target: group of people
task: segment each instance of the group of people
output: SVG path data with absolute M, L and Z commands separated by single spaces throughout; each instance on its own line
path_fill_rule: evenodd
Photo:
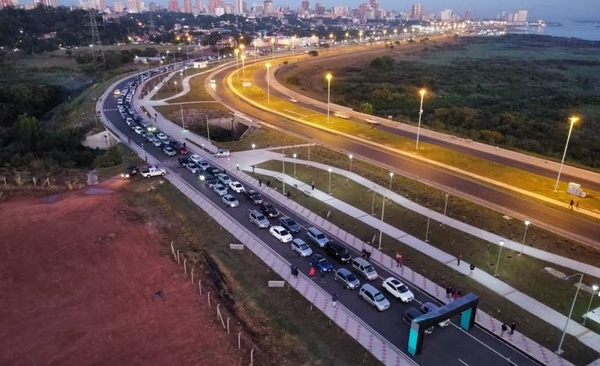
M 446 291 L 446 298 L 448 299 L 452 299 L 456 300 L 462 297 L 462 292 L 460 289 L 451 287 L 452 286 L 447 286 Z
M 503 336 L 503 335 L 508 329 L 510 327 L 510 331 L 509 334 L 512 335 L 513 335 L 515 330 L 516 330 L 516 323 L 513 319 L 513 321 L 510 325 L 510 326 L 507 326 L 507 324 L 503 323 L 501 327 L 501 336 Z

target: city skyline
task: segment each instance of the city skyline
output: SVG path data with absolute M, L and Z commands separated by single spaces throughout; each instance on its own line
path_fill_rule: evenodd
M 388 11 L 400 12 L 401 11 L 410 12 L 413 4 L 418 3 L 422 4 L 423 14 L 436 14 L 449 9 L 455 14 L 462 16 L 468 10 L 474 18 L 483 18 L 492 19 L 503 14 L 513 12 L 522 9 L 528 10 L 530 22 L 540 19 L 548 21 L 595 21 L 600 22 L 600 3 L 587 0 L 573 0 L 566 4 L 563 0 L 501 0 L 493 2 L 484 2 L 472 0 L 461 1 L 457 0 L 432 0 L 404 2 L 400 4 L 394 0 L 378 0 L 379 7 Z M 310 9 L 314 10 L 317 3 L 321 4 L 328 10 L 335 6 L 343 6 L 357 9 L 360 4 L 369 3 L 369 1 L 361 0 L 344 1 L 340 0 L 322 0 L 318 1 L 310 0 Z M 294 11 L 301 6 L 302 0 L 276 0 L 272 2 L 274 8 L 287 7 Z M 68 6 L 80 4 L 78 0 L 58 0 L 58 4 Z M 154 2 L 167 10 L 169 7 L 169 0 L 155 0 Z M 255 4 L 263 4 L 262 0 L 256 1 L 246 0 L 247 8 Z M 236 0 L 225 0 L 224 2 L 235 6 Z M 184 10 L 184 0 L 180 0 L 180 9 Z M 112 1 L 108 0 L 106 6 L 112 6 Z M 127 0 L 121 0 L 122 4 L 127 4 Z M 24 4 L 27 0 L 21 0 L 20 4 Z M 149 0 L 144 3 L 149 4 Z

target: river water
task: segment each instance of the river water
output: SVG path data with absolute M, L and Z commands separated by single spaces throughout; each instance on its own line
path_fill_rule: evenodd
M 550 26 L 537 28 L 533 27 L 529 27 L 526 33 L 571 38 L 578 38 L 586 40 L 592 40 L 596 41 L 600 40 L 600 23 L 563 23 L 563 26 Z

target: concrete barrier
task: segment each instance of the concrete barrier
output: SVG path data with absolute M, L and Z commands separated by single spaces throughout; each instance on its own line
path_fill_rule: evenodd
M 275 280 L 270 280 L 272 281 L 268 281 L 268 287 L 276 287 L 281 288 L 285 286 L 285 281 Z

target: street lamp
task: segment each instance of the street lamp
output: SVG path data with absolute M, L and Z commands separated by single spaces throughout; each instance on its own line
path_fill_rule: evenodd
M 504 244 L 504 241 L 501 240 L 499 243 L 500 247 L 497 261 L 495 269 L 494 277 L 498 277 L 498 268 L 500 260 L 502 248 Z
M 238 48 L 237 47 L 234 51 L 236 59 L 236 68 L 237 78 L 239 81 L 239 52 L 240 52 Z
M 294 58 L 294 53 L 295 53 L 294 49 L 295 45 L 295 40 L 296 36 L 295 35 L 291 37 L 291 41 L 292 55 Z
M 326 76 L 326 77 L 328 84 L 327 103 L 327 122 L 329 125 L 330 121 L 330 90 L 332 75 L 331 73 L 327 73 Z
M 272 59 L 274 59 L 274 50 L 275 38 L 273 37 L 271 38 L 272 54 Z
M 253 142 L 252 146 L 251 144 L 252 150 L 254 150 L 256 146 Z
M 379 237 L 378 250 L 381 250 L 382 244 L 382 232 L 384 221 L 385 201 L 385 196 L 386 195 L 382 194 L 382 211 L 380 223 Z M 391 172 L 389 173 L 390 177 L 389 193 L 391 194 L 392 181 L 394 174 L 395 173 Z
M 392 182 L 394 174 L 395 173 L 391 172 L 389 173 L 390 177 L 390 181 L 389 190 L 390 196 L 391 198 L 392 188 Z
M 294 162 L 294 177 L 296 177 L 296 162 L 297 154 L 295 153 L 293 154 Z
M 570 321 L 574 308 L 577 298 L 579 291 L 581 287 L 584 274 L 580 273 L 577 273 L 572 275 L 561 278 L 564 280 L 568 280 L 573 277 L 577 276 L 581 276 L 580 279 L 570 310 L 569 314 L 564 327 L 562 335 L 560 340 L 559 345 L 555 353 L 559 355 L 563 353 L 562 347 L 566 333 L 569 321 Z
M 361 29 L 359 32 L 359 46 L 362 41 L 362 38 L 363 32 Z
M 334 37 L 333 33 L 330 33 L 329 37 L 330 39 L 330 45 L 334 44 L 333 43 L 333 39 Z
M 175 86 L 176 90 L 176 95 L 178 92 L 177 81 L 174 81 Z
M 416 140 L 416 148 L 414 149 L 418 150 L 420 132 L 420 128 L 423 110 L 423 104 L 424 96 L 426 92 L 425 89 L 421 89 L 419 92 L 420 96 L 421 94 L 420 105 L 419 113 L 418 124 Z
M 574 116 L 569 118 L 570 122 L 570 126 L 566 143 L 559 170 L 554 190 L 556 192 L 557 190 L 561 174 L 563 167 L 566 154 L 573 126 L 579 119 L 580 118 Z
M 211 143 L 210 138 L 209 122 L 208 117 L 206 114 L 205 116 L 207 128 L 207 139 L 209 143 Z
M 351 153 L 349 156 L 350 164 L 349 171 L 352 172 L 352 166 L 353 156 Z
M 329 179 L 328 194 L 331 194 L 331 174 L 332 170 L 330 167 L 328 170 L 329 175 Z
M 592 296 L 591 296 L 587 311 L 583 321 L 583 325 L 585 325 L 589 313 L 591 308 L 592 301 L 595 295 L 597 290 L 599 289 L 598 285 L 593 285 L 592 287 L 593 291 Z
M 270 103 L 270 70 L 271 64 L 272 63 L 268 62 L 266 64 L 267 71 L 267 75 L 268 91 L 268 103 Z
M 521 249 L 519 254 L 517 255 L 521 256 L 523 253 L 524 245 L 528 228 L 529 224 L 530 226 L 530 221 L 526 221 L 528 220 L 524 221 L 525 227 L 524 234 L 523 236 Z
M 244 54 L 241 55 L 242 65 L 242 82 L 246 81 L 245 80 L 245 61 L 246 55 Z
M 348 43 L 349 33 L 347 32 L 345 33 L 346 43 L 346 48 L 348 47 Z

